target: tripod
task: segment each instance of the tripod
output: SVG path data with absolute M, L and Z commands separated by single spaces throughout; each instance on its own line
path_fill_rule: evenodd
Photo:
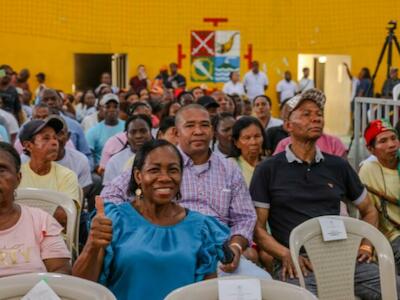
M 374 86 L 374 82 L 378 72 L 384 56 L 387 48 L 388 55 L 387 53 L 387 67 L 386 78 L 389 79 L 390 77 L 390 70 L 392 66 L 393 48 L 393 43 L 394 43 L 400 56 L 400 45 L 398 40 L 394 32 L 397 26 L 397 22 L 392 20 L 388 22 L 387 30 L 388 28 L 388 35 L 386 36 L 384 44 L 380 53 L 376 67 L 370 84 L 366 93 L 367 95 L 370 89 Z M 350 152 L 354 139 L 354 126 L 352 123 L 353 127 L 353 131 L 352 135 L 348 149 L 348 153 Z
M 384 56 L 386 49 L 388 49 L 387 62 L 387 69 L 386 78 L 390 78 L 390 69 L 392 66 L 393 44 L 394 43 L 396 47 L 399 54 L 400 56 L 400 46 L 397 38 L 394 32 L 398 24 L 394 21 L 390 21 L 387 28 L 389 32 L 386 38 L 378 60 L 376 68 L 372 77 L 372 84 L 373 84 L 378 72 L 380 66 Z

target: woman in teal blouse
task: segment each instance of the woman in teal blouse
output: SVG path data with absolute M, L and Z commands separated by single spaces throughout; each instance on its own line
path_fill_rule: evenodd
M 174 289 L 211 277 L 215 276 L 218 260 L 223 256 L 222 245 L 229 235 L 229 229 L 215 219 L 196 212 L 187 210 L 175 203 L 174 199 L 179 198 L 179 188 L 182 176 L 183 163 L 179 151 L 170 143 L 160 140 L 146 142 L 136 155 L 133 167 L 130 190 L 135 191 L 136 197 L 135 201 L 117 206 L 113 204 L 103 205 L 102 199 L 97 199 L 97 210 L 92 222 L 88 241 L 73 268 L 74 275 L 102 283 L 112 291 L 118 299 L 148 299 L 155 300 L 162 299 Z

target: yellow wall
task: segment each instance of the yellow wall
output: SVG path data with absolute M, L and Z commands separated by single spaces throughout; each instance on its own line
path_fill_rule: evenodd
M 352 56 L 352 70 L 355 74 L 361 67 L 366 66 L 373 70 L 386 34 L 385 25 L 391 19 L 400 18 L 400 0 L 367 0 L 359 1 L 337 0 L 333 1 L 323 0 L 288 0 L 284 1 L 272 0 L 231 0 L 227 1 L 213 0 L 186 1 L 140 0 L 93 0 L 89 1 L 77 0 L 22 0 L 16 1 L 0 0 L 0 18 L 2 22 L 0 29 L 1 46 L 0 51 L 1 63 L 8 63 L 18 70 L 27 66 L 33 74 L 43 70 L 48 76 L 48 85 L 70 91 L 74 80 L 73 53 L 128 53 L 130 75 L 134 73 L 137 64 L 144 63 L 151 77 L 155 76 L 160 66 L 176 60 L 178 43 L 182 44 L 187 57 L 183 62 L 182 73 L 189 79 L 190 53 L 190 30 L 213 29 L 212 25 L 203 23 L 203 17 L 227 17 L 229 22 L 218 27 L 223 30 L 239 30 L 241 34 L 242 57 L 249 43 L 253 44 L 255 59 L 266 65 L 271 84 L 267 94 L 276 100 L 275 86 L 280 77 L 279 72 L 289 68 L 295 75 L 297 68 L 297 54 L 302 53 L 341 54 Z M 376 86 L 381 87 L 385 71 L 383 65 Z M 247 64 L 242 60 L 241 67 L 242 75 L 247 69 Z M 399 65 L 399 58 L 394 61 Z

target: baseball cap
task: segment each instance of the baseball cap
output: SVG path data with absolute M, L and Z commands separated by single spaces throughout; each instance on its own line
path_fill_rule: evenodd
M 110 93 L 106 94 L 102 97 L 102 98 L 100 102 L 100 105 L 104 105 L 103 106 L 107 104 L 108 102 L 113 101 L 119 104 L 119 99 L 117 95 Z
M 307 100 L 312 101 L 323 110 L 325 105 L 326 99 L 325 95 L 321 90 L 314 88 L 308 90 L 301 94 L 299 94 L 293 97 L 289 100 L 288 100 L 286 104 L 289 108 L 289 115 L 301 105 L 301 103 Z
M 380 119 L 370 122 L 369 124 L 366 129 L 365 128 L 364 135 L 365 141 L 367 146 L 369 146 L 374 139 L 381 133 L 388 131 L 392 131 L 396 133 L 398 133 L 396 131 L 387 119 Z
M 51 116 L 44 120 L 32 120 L 23 126 L 21 131 L 19 135 L 19 138 L 21 142 L 22 143 L 26 141 L 31 141 L 33 137 L 46 127 L 50 127 L 54 129 L 57 135 L 63 128 L 63 122 L 58 119 L 58 118 Z
M 213 107 L 218 107 L 220 106 L 215 100 L 213 97 L 205 95 L 205 96 L 200 97 L 196 103 L 206 108 Z

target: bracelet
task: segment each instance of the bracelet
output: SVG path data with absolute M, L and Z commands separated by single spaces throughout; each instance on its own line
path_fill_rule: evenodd
M 230 243 L 229 247 L 230 246 L 236 246 L 239 250 L 239 251 L 242 256 L 243 250 L 242 246 L 238 243 L 233 242 L 235 243 Z
M 362 250 L 363 250 L 370 253 L 371 255 L 373 251 L 371 246 L 367 245 L 361 245 L 359 249 Z

